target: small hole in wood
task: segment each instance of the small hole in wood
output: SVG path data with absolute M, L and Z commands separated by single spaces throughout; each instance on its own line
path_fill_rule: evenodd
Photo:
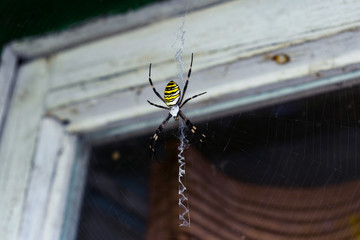
M 290 56 L 286 54 L 280 53 L 282 54 L 277 54 L 272 57 L 272 61 L 273 60 L 278 64 L 285 64 L 289 62 L 290 62 Z

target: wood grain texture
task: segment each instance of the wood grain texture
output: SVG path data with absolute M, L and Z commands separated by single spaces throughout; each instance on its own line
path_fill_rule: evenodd
M 4 47 L 3 53 L 1 57 L 0 68 L 0 144 L 1 142 L 1 138 L 6 118 L 6 114 L 7 114 L 12 93 L 15 82 L 15 76 L 17 68 L 17 58 L 10 47 Z
M 262 54 L 246 59 L 242 59 L 226 64 L 203 70 L 198 70 L 198 55 L 195 54 L 194 64 L 187 95 L 187 97 L 206 90 L 207 94 L 192 101 L 186 107 L 186 115 L 200 119 L 209 115 L 228 114 L 234 111 L 239 111 L 274 103 L 278 101 L 290 100 L 298 97 L 338 88 L 348 84 L 355 84 L 359 76 L 354 72 L 360 68 L 360 47 L 360 31 L 352 31 L 305 43 Z M 69 106 L 50 110 L 50 112 L 61 119 L 66 119 L 70 120 L 68 131 L 83 132 L 92 131 L 105 126 L 109 128 L 117 125 L 121 127 L 94 137 L 99 138 L 106 135 L 117 135 L 136 130 L 140 132 L 156 127 L 163 117 L 160 110 L 149 105 L 146 100 L 158 102 L 157 97 L 152 91 L 145 76 L 143 76 L 144 86 L 115 93 L 82 102 L 72 104 Z M 291 60 L 285 64 L 278 64 L 271 58 L 279 54 L 287 54 Z M 165 88 L 166 81 L 154 85 L 160 91 Z M 153 67 L 152 72 L 161 75 L 156 67 Z M 189 62 L 185 61 L 185 69 Z M 133 121 L 134 116 L 138 121 Z
M 196 67 L 198 71 L 252 56 L 312 40 L 318 39 L 348 30 L 352 30 L 360 26 L 360 3 L 356 1 L 345 2 L 320 0 L 314 1 L 290 1 L 282 0 L 276 1 L 269 6 L 269 1 L 252 1 L 234 1 L 197 11 L 188 14 L 186 20 L 186 50 L 184 54 L 185 61 L 189 60 L 191 52 L 196 52 Z M 174 64 L 173 55 L 176 50 L 171 47 L 176 41 L 174 34 L 183 21 L 181 17 L 163 20 L 142 28 L 137 29 L 75 48 L 53 56 L 50 63 L 51 73 L 51 92 L 47 100 L 47 105 L 50 109 L 101 96 L 131 88 L 145 85 L 144 78 L 147 74 L 149 63 L 153 62 L 154 72 L 154 82 L 162 81 L 176 76 L 176 64 Z
M 86 177 L 88 167 L 88 162 L 90 151 L 90 149 L 88 145 L 79 139 L 77 139 L 76 146 L 76 150 L 74 159 L 73 164 L 71 168 L 71 176 L 69 184 L 64 186 L 67 187 L 65 208 L 63 213 L 63 221 L 61 230 L 61 234 L 59 239 L 76 239 L 78 223 L 80 216 L 80 211 L 83 197 L 83 193 L 85 189 Z
M 74 239 L 76 234 L 78 214 L 80 214 L 79 205 L 82 199 L 83 186 L 87 169 L 87 163 L 88 153 L 80 152 L 81 145 L 77 137 L 66 133 L 63 126 L 53 119 L 46 118 L 42 121 L 34 164 L 31 173 L 30 180 L 25 201 L 19 239 L 35 239 L 39 240 L 54 239 Z
M 199 0 L 195 1 L 189 0 L 182 0 L 180 1 L 174 0 L 163 2 L 155 3 L 135 11 L 130 11 L 124 14 L 112 16 L 102 17 L 85 22 L 64 31 L 55 33 L 48 34 L 47 36 L 35 37 L 13 42 L 11 45 L 15 50 L 17 55 L 23 59 L 30 60 L 39 57 L 48 56 L 57 52 L 93 41 L 129 30 L 153 23 L 154 22 L 188 12 L 195 11 L 213 5 L 225 2 L 230 0 Z
M 2 239 L 17 239 L 19 232 L 27 187 L 28 187 L 30 174 L 32 167 L 38 133 L 40 124 L 40 120 L 44 112 L 44 99 L 47 88 L 47 84 L 48 74 L 45 60 L 38 60 L 22 66 L 19 70 L 10 109 L 7 118 L 0 147 L 0 191 L 2 196 L 7 196 L 0 198 L 0 204 L 1 208 L 0 215 L 0 230 Z
M 186 165 L 186 181 L 191 219 L 191 227 L 178 227 L 178 207 L 176 203 L 177 195 L 177 162 L 173 161 L 176 157 L 176 144 L 174 144 L 174 154 L 170 149 L 165 164 L 158 165 L 155 161 L 152 167 L 152 172 L 150 184 L 150 204 L 149 227 L 146 239 L 245 239 L 270 240 L 275 239 L 280 240 L 284 239 L 304 240 L 308 239 L 325 240 L 351 239 L 356 238 L 357 231 L 354 227 L 360 207 L 359 192 L 360 184 L 358 180 L 341 184 L 309 188 L 296 188 L 264 186 L 238 182 L 229 178 L 216 170 L 194 149 L 188 150 L 185 155 L 185 159 L 192 159 Z
M 70 185 L 73 172 L 74 161 L 75 163 L 78 144 L 78 139 L 75 135 L 66 134 L 65 135 L 61 144 L 61 151 L 60 151 L 57 159 L 54 160 L 58 162 L 54 173 L 52 186 L 49 190 L 49 195 L 46 213 L 44 220 L 43 230 L 42 235 L 39 239 L 61 239 L 62 227 L 64 223 L 65 215 L 65 210 L 67 207 L 68 202 L 67 202 Z
M 37 240 L 41 240 L 47 213 L 47 207 L 50 202 L 53 185 L 54 185 L 54 174 L 57 174 L 58 157 L 61 153 L 62 149 L 62 143 L 64 139 L 64 127 L 52 119 L 43 119 L 40 127 L 39 138 L 30 176 L 29 177 L 29 185 L 27 189 L 28 193 L 26 197 L 20 235 L 20 239 Z
M 153 80 L 160 93 L 168 81 L 178 73 L 172 56 L 177 49 L 171 46 L 177 41 L 176 32 L 183 21 L 182 16 L 168 17 L 183 10 L 180 5 L 179 10 L 170 9 L 154 21 L 150 21 L 158 9 L 154 8 L 140 21 L 133 21 L 134 17 L 120 17 L 105 28 L 88 37 L 87 33 L 101 26 L 107 20 L 100 20 L 89 27 L 34 41 L 13 44 L 15 53 L 5 51 L 6 61 L 2 62 L 0 70 L 0 93 L 5 93 L 7 101 L 0 102 L 0 118 L 9 109 L 6 123 L 3 128 L 0 150 L 0 222 L 1 239 L 10 240 L 30 236 L 34 239 L 71 239 L 75 237 L 81 196 L 86 172 L 88 151 L 75 134 L 85 134 L 92 143 L 116 136 L 126 137 L 148 131 L 158 125 L 163 117 L 158 110 L 147 104 L 146 100 L 154 101 L 156 97 L 149 86 L 147 79 L 149 62 L 153 62 Z M 188 105 L 185 112 L 193 121 L 247 109 L 358 83 L 360 74 L 360 1 L 317 0 L 293 1 L 280 0 L 275 2 L 246 0 L 228 2 L 189 13 L 186 20 L 186 49 L 183 59 L 187 69 L 191 52 L 195 52 L 194 67 L 187 97 L 206 90 L 208 94 Z M 172 194 L 167 198 L 155 197 L 155 216 L 168 216 L 151 218 L 151 233 L 166 236 L 152 239 L 170 239 L 174 236 L 184 239 L 194 236 L 210 239 L 242 239 L 245 235 L 250 239 L 288 239 L 294 233 L 294 239 L 336 239 L 340 236 L 352 237 L 347 224 L 351 212 L 359 211 L 358 197 L 343 194 L 359 187 L 358 183 L 342 186 L 343 192 L 338 189 L 330 189 L 327 193 L 298 191 L 274 189 L 265 193 L 272 196 L 273 203 L 260 202 L 267 197 L 262 189 L 229 181 L 204 164 L 199 166 L 206 172 L 214 174 L 210 180 L 206 175 L 196 175 L 199 171 L 196 166 L 189 169 L 195 173 L 187 181 L 194 182 L 189 189 L 194 198 L 192 202 L 192 228 L 179 232 L 171 227 L 177 224 L 177 209 L 169 209 L 178 205 L 168 201 L 177 200 L 177 187 L 165 179 L 151 183 L 160 190 Z M 70 122 L 66 129 L 59 128 L 53 132 L 53 119 L 41 127 L 41 120 L 45 115 Z M 11 102 L 8 96 L 10 82 L 5 81 L 15 76 L 17 80 Z M 22 64 L 17 74 L 13 73 L 18 56 L 33 60 Z M 275 55 L 285 54 L 290 57 L 286 64 L 279 64 L 273 60 Z M 46 138 L 55 137 L 56 143 L 47 150 Z M 333 193 L 338 199 L 335 203 L 326 200 Z M 37 200 L 48 205 L 38 206 L 35 214 L 34 204 Z M 58 153 L 52 162 L 46 162 L 46 156 L 52 156 Z M 301 196 L 306 204 L 291 199 Z M 129 20 L 118 28 L 112 24 Z M 208 200 L 211 210 L 201 203 Z M 324 225 L 332 227 L 333 231 L 324 230 Z M 46 188 L 36 189 L 44 181 Z M 219 182 L 224 182 L 228 188 L 223 189 Z M 223 220 L 232 219 L 236 225 Z M 321 201 L 313 200 L 314 193 Z M 214 185 L 219 192 L 212 192 Z M 329 212 L 326 206 L 334 206 Z M 215 213 L 211 209 L 223 210 Z M 121 34 L 113 35 L 117 30 Z

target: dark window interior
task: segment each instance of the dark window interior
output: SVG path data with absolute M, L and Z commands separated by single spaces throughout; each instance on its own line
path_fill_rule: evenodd
M 360 168 L 358 161 L 360 130 L 360 89 L 357 85 L 348 88 L 296 100 L 219 118 L 203 122 L 194 122 L 208 137 L 207 143 L 201 144 L 188 132 L 191 147 L 196 148 L 215 166 L 227 175 L 238 181 L 256 184 L 264 187 L 277 185 L 296 188 L 323 187 L 334 185 L 359 178 Z M 148 193 L 149 173 L 152 163 L 148 150 L 148 141 L 153 132 L 146 135 L 94 148 L 91 157 L 77 238 L 78 240 L 93 239 L 144 239 L 146 235 L 148 204 Z M 155 149 L 161 157 L 167 149 L 167 143 L 177 138 L 179 130 L 173 129 L 165 131 Z

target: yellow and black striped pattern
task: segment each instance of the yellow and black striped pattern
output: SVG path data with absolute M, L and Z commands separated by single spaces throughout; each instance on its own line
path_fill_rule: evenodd
M 167 85 L 164 92 L 164 99 L 167 106 L 172 106 L 176 105 L 179 100 L 180 96 L 180 89 L 178 85 L 174 81 L 170 81 Z

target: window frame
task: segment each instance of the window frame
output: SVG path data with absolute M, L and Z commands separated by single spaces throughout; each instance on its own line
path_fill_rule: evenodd
M 76 64 L 83 53 L 95 54 L 107 51 L 109 56 L 101 56 L 104 63 L 114 61 L 111 49 L 120 45 L 120 51 L 126 47 L 120 42 L 129 41 L 142 31 L 162 34 L 173 33 L 176 25 L 181 23 L 187 6 L 179 6 L 174 10 L 173 2 L 162 2 L 119 17 L 115 17 L 107 22 L 102 19 L 62 33 L 24 41 L 13 42 L 4 48 L 0 70 L 0 181 L 0 207 L 0 228 L 4 239 L 74 239 L 86 176 L 87 162 L 92 145 L 149 132 L 155 129 L 164 116 L 161 112 L 148 105 L 145 100 L 157 101 L 147 82 L 148 62 L 153 61 L 154 84 L 160 90 L 170 78 L 175 77 L 176 70 L 172 56 L 161 48 L 139 51 L 140 56 L 125 56 L 107 70 L 105 64 L 100 75 L 87 77 L 94 65 L 86 65 L 75 82 L 61 83 L 69 76 L 67 71 L 56 71 L 67 59 L 76 59 L 67 65 Z M 350 14 L 360 8 L 360 3 L 354 2 L 348 5 L 343 2 L 311 1 L 307 4 L 300 1 L 259 2 L 241 1 L 202 3 L 189 10 L 187 17 L 188 28 L 198 25 L 208 28 L 188 36 L 184 56 L 186 72 L 191 51 L 196 51 L 189 94 L 207 91 L 207 95 L 186 107 L 186 115 L 197 121 L 204 120 L 210 115 L 214 117 L 290 100 L 359 83 L 360 79 L 360 16 Z M 262 22 L 253 22 L 252 26 L 260 35 L 243 35 L 244 41 L 240 44 L 231 43 L 231 33 L 218 43 L 202 34 L 216 32 L 216 24 L 204 24 L 204 16 L 212 15 L 226 17 L 228 9 L 240 8 L 245 12 L 239 16 L 231 16 L 246 23 L 247 17 L 260 10 L 269 18 L 276 19 L 288 12 L 293 13 L 285 18 L 292 21 L 277 21 L 271 28 Z M 117 89 L 91 95 L 78 91 L 83 97 L 63 103 L 56 102 L 61 90 L 81 83 L 83 78 L 92 88 L 103 78 L 120 84 Z M 282 64 L 276 61 L 280 55 L 290 56 L 290 62 Z M 124 66 L 117 72 L 118 64 L 127 62 L 133 65 L 131 72 Z M 310 17 L 297 20 L 295 16 L 305 11 Z M 298 28 L 289 35 L 283 34 L 283 29 Z M 274 37 L 267 42 L 260 42 L 262 35 Z M 160 16 L 154 14 L 159 7 L 167 10 Z M 151 42 L 153 37 L 146 35 L 142 42 Z M 160 41 L 171 44 L 172 35 Z M 127 77 L 139 79 L 134 83 L 128 81 Z M 311 24 L 321 20 L 315 30 Z M 333 16 L 332 21 L 321 21 L 329 16 Z M 126 19 L 130 23 L 115 26 Z M 146 16 L 140 21 L 136 20 L 140 14 Z M 220 46 L 235 47 L 231 51 Z M 295 8 L 296 2 L 305 8 Z M 87 34 L 90 28 L 96 34 Z M 70 38 L 65 44 L 60 40 Z M 69 92 L 64 98 L 74 96 Z M 349 11 L 345 16 L 340 12 Z M 110 42 L 108 49 L 103 48 Z

